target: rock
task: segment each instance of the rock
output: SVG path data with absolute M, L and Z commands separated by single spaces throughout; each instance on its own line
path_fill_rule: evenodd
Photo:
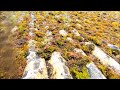
M 28 46 L 30 47 L 34 46 L 35 48 L 36 41 L 31 39 L 31 40 L 28 41 Z
M 33 32 L 29 32 L 29 36 L 34 37 L 35 35 Z
M 120 74 L 120 64 L 118 62 L 108 55 L 98 47 L 93 43 L 91 42 L 85 42 L 85 45 L 94 44 L 94 46 L 95 46 L 93 51 L 92 52 L 93 55 L 99 59 L 102 64 L 112 69 L 118 74 Z
M 119 50 L 120 52 L 120 48 L 118 46 L 110 44 L 108 44 L 109 47 L 113 49 Z
M 52 34 L 52 32 L 48 30 L 47 29 L 46 36 L 51 36 Z
M 23 12 L 17 22 L 19 23 L 24 20 L 23 19 L 23 18 L 25 14 L 25 12 Z
M 80 35 L 76 29 L 72 30 L 72 31 L 76 36 L 80 36 Z
M 36 52 L 34 51 L 29 51 L 29 55 L 27 57 L 28 62 L 36 59 Z
M 96 66 L 93 62 L 86 65 L 86 66 L 90 75 L 91 79 L 106 79 L 106 78 L 102 73 Z
M 67 36 L 67 32 L 64 30 L 60 30 L 59 33 L 63 36 Z
M 76 48 L 75 47 L 74 52 L 82 54 L 83 56 L 87 56 L 81 49 L 77 48 Z
M 49 63 L 52 65 L 53 68 L 52 72 L 53 70 L 51 77 L 49 78 L 54 79 L 72 79 L 72 76 L 71 76 L 68 68 L 65 64 L 66 61 L 65 60 L 61 55 L 60 52 L 53 52 L 51 58 L 48 62 Z
M 23 79 L 48 79 L 47 69 L 46 66 L 45 59 L 41 58 L 37 58 L 36 60 L 33 60 L 28 63 L 26 67 L 24 72 L 22 80 Z
M 67 37 L 67 40 L 71 42 L 73 42 L 73 39 L 69 37 Z
M 31 28 L 34 27 L 34 22 L 30 22 L 29 25 Z
M 52 32 L 48 30 L 47 29 L 46 36 L 42 38 L 44 38 L 44 41 L 41 43 L 46 44 L 50 44 L 53 39 Z
M 92 54 L 98 58 L 102 64 L 107 66 L 111 68 L 115 71 L 116 71 L 116 73 L 120 74 L 120 65 L 117 61 L 116 63 L 116 60 L 115 60 L 111 57 L 107 55 L 104 51 L 102 51 L 99 47 L 95 46 L 95 48 L 92 53 Z

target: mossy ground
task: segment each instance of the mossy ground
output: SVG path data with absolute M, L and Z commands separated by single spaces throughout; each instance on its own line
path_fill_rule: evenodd
M 35 14 L 36 19 L 34 28 L 38 30 L 33 30 L 36 35 L 34 38 L 37 42 L 36 47 L 36 53 L 47 60 L 49 60 L 52 53 L 52 52 L 57 51 L 61 52 L 62 55 L 65 59 L 70 70 L 70 71 L 74 78 L 79 79 L 86 79 L 90 78 L 90 77 L 86 68 L 85 65 L 91 61 L 96 61 L 96 59 L 91 55 L 91 51 L 94 49 L 94 45 L 85 45 L 84 42 L 90 41 L 92 42 L 101 48 L 109 55 L 116 58 L 120 53 L 120 52 L 109 48 L 106 43 L 110 43 L 116 45 L 120 47 L 120 24 L 119 20 L 120 16 L 120 12 L 105 12 L 101 11 L 95 12 L 88 12 L 68 11 L 70 12 L 64 11 L 49 11 L 51 12 L 40 11 L 42 12 L 36 11 Z M 25 59 L 28 53 L 27 41 L 30 39 L 28 32 L 29 32 L 29 25 L 28 25 L 31 20 L 30 16 L 30 12 L 27 12 L 23 19 L 23 21 L 17 24 L 16 25 L 15 20 L 11 19 L 12 20 L 11 22 L 15 21 L 14 22 L 12 26 L 17 25 L 19 29 L 18 31 L 14 32 L 14 38 L 12 38 L 13 42 L 11 43 L 14 44 L 14 42 L 16 46 L 12 46 L 8 45 L 5 47 L 14 47 L 15 49 L 16 50 L 11 50 L 7 53 L 13 52 L 12 55 L 15 54 L 13 57 L 14 59 L 10 59 L 16 62 L 14 62 L 15 66 L 14 65 L 7 66 L 5 67 L 9 67 L 13 68 L 13 66 L 17 69 L 18 67 L 19 69 L 20 70 L 16 70 L 15 74 L 10 72 L 6 73 L 6 72 L 7 71 L 2 68 L 1 69 L 1 77 L 2 79 L 4 75 L 6 79 L 7 78 L 20 78 L 22 75 L 23 70 L 25 66 Z M 99 68 L 107 78 L 120 78 L 117 76 L 116 74 L 115 76 L 113 71 L 109 71 L 105 66 L 98 65 Z M 89 57 L 86 57 L 73 51 L 76 47 L 83 50 L 88 56 Z M 51 31 L 52 33 L 53 40 L 49 41 L 49 37 L 46 36 L 46 34 L 47 30 Z M 63 36 L 59 34 L 59 30 L 65 30 L 68 34 L 67 36 Z M 80 36 L 75 36 L 71 31 L 75 29 L 79 32 Z M 0 31 L 1 36 L 4 32 L 4 29 L 6 30 L 5 32 L 7 32 L 9 24 Z M 9 34 L 8 33 L 3 35 L 3 36 L 4 37 L 0 37 L 1 40 L 6 39 L 8 39 Z M 16 18 L 20 17 L 21 12 L 16 12 Z M 3 59 L 4 58 L 9 60 L 7 56 L 3 56 L 7 54 L 1 54 Z M 73 38 L 73 42 L 68 41 L 67 37 Z M 20 45 L 19 44 L 20 39 L 26 41 Z M 0 47 L 4 46 L 4 41 L 2 41 Z M 1 65 L 1 67 L 4 67 L 8 62 L 7 60 L 5 64 Z M 43 43 L 45 39 L 46 37 L 46 44 Z M 17 49 L 18 53 L 14 53 Z M 2 16 L 1 15 L 0 20 L 2 20 Z M 0 28 L 2 26 L 1 22 L 0 24 Z M 8 76 L 9 73 L 13 75 Z M 1 59 L 0 63 L 3 63 Z M 5 50 L 3 49 L 4 50 L 0 52 L 2 52 Z M 118 60 L 120 61 L 119 57 Z M 19 72 L 18 74 L 16 73 Z

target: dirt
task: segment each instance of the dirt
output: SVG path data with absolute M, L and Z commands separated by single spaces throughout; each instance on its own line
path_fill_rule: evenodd
M 14 41 L 11 39 L 14 39 L 14 37 L 12 37 L 12 33 L 10 31 L 14 26 L 8 19 L 4 17 L 3 21 L 2 19 L 0 23 L 1 24 L 0 31 L 1 31 L 0 34 L 0 79 L 12 79 L 10 78 L 15 79 L 22 77 L 19 75 L 21 68 L 20 69 L 21 65 L 21 64 L 16 58 L 17 54 L 18 54 L 14 45 Z M 3 22 L 5 23 L 2 23 Z

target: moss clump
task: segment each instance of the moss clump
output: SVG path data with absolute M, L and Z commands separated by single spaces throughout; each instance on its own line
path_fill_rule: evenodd
M 84 41 L 83 40 L 83 38 L 79 36 L 74 36 L 73 39 L 75 39 L 79 41 L 80 42 Z
M 46 59 L 44 60 L 49 60 L 51 55 L 52 54 L 48 53 L 43 52 L 42 54 L 41 52 L 41 57 L 44 58 Z
M 114 55 L 117 56 L 115 55 L 120 55 L 120 51 L 116 49 L 113 49 L 109 47 L 106 47 L 105 49 L 110 56 Z
M 87 54 L 91 53 L 92 49 L 89 45 L 84 45 L 81 47 L 83 51 Z
M 37 37 L 41 37 L 41 38 L 45 36 L 45 33 L 40 31 L 36 31 L 35 33 Z
M 84 66 L 82 69 L 82 71 L 78 71 L 78 67 L 76 66 L 75 66 L 70 70 L 72 74 L 73 76 L 74 74 L 74 78 L 77 79 L 90 79 L 90 76 L 86 67 Z
M 100 39 L 99 41 L 97 37 L 90 37 L 89 40 L 90 40 L 95 44 L 99 46 L 101 45 Z
M 112 70 L 108 69 L 107 72 L 107 78 L 112 79 L 120 79 L 120 75 L 115 72 Z
M 67 52 L 67 57 L 69 60 L 74 59 L 75 59 L 79 58 L 78 54 L 74 52 Z
M 98 65 L 98 67 L 102 72 L 105 76 L 106 78 L 107 76 L 107 67 L 103 65 Z
M 62 40 L 57 40 L 56 42 L 58 46 L 63 46 L 64 45 L 64 41 Z
M 68 56 L 68 52 L 67 49 L 64 49 L 62 55 L 63 58 L 68 61 L 69 60 Z
M 49 60 L 50 58 L 52 53 L 57 50 L 57 47 L 55 46 L 45 46 L 44 48 L 40 48 L 42 49 L 38 52 L 42 58 L 45 58 L 45 60 Z
M 56 49 L 56 47 L 52 46 L 48 47 L 46 50 L 45 48 L 46 51 L 44 52 L 50 52 L 51 53 L 55 51 Z
M 113 27 L 115 28 L 120 26 L 120 24 L 117 22 L 112 22 Z
M 111 49 L 112 53 L 112 54 L 116 55 L 120 55 L 120 51 L 116 49 Z
M 106 47 L 105 50 L 107 53 L 108 54 L 111 56 L 112 54 L 112 49 L 108 47 Z
M 20 33 L 24 33 L 24 31 L 28 30 L 27 22 L 25 21 L 24 21 L 20 23 L 19 27 Z
M 70 72 L 72 75 L 74 79 L 89 79 L 90 77 L 89 73 L 86 67 L 86 63 L 87 64 L 91 62 L 91 59 L 87 56 L 84 57 L 80 55 L 81 57 L 78 58 L 80 59 L 69 60 L 68 63 L 68 67 L 70 68 Z

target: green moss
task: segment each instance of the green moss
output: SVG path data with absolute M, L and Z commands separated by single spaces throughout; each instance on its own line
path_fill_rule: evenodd
M 39 46 L 39 48 L 44 48 L 45 46 L 45 45 L 41 43 Z
M 79 71 L 78 70 L 77 66 L 75 66 L 70 70 L 73 75 L 76 75 L 72 77 L 75 77 L 75 79 L 90 79 L 90 76 L 86 67 L 83 67 L 81 72 Z
M 64 44 L 63 40 L 57 40 L 56 42 L 58 46 L 63 46 Z
M 105 48 L 107 52 L 111 57 L 112 54 L 112 49 L 108 47 L 106 48 Z
M 107 72 L 107 67 L 103 65 L 98 65 L 98 67 L 107 78 L 107 73 L 106 70 Z
M 89 40 L 90 40 L 95 44 L 99 46 L 101 45 L 100 39 L 99 41 L 98 38 L 94 36 L 95 37 L 90 37 Z
M 35 33 L 37 37 L 39 37 L 43 38 L 45 35 L 45 33 L 40 31 L 36 31 Z
M 56 47 L 52 46 L 51 46 L 46 50 L 51 53 L 55 51 L 56 49 Z
M 51 53 L 57 50 L 57 47 L 55 46 L 45 46 L 43 52 L 47 53 Z
M 73 34 L 72 33 L 68 33 L 68 35 L 67 36 L 71 38 L 73 37 Z
M 24 21 L 21 23 L 20 22 L 19 29 L 21 33 L 24 33 L 24 31 L 28 30 L 27 23 L 28 22 Z
M 45 60 L 49 60 L 51 55 L 51 53 L 42 52 L 41 55 L 40 53 L 41 58 L 45 58 Z
M 80 42 L 84 41 L 83 40 L 83 38 L 79 36 L 74 36 L 73 39 L 75 39 L 79 41 Z
M 91 53 L 90 49 L 89 49 L 88 45 L 84 45 L 81 47 L 82 49 L 86 54 Z
M 64 49 L 62 55 L 64 59 L 68 61 L 69 60 L 68 56 L 68 52 L 67 49 Z
M 120 51 L 115 49 L 111 49 L 112 53 L 112 54 L 116 55 L 120 55 Z

